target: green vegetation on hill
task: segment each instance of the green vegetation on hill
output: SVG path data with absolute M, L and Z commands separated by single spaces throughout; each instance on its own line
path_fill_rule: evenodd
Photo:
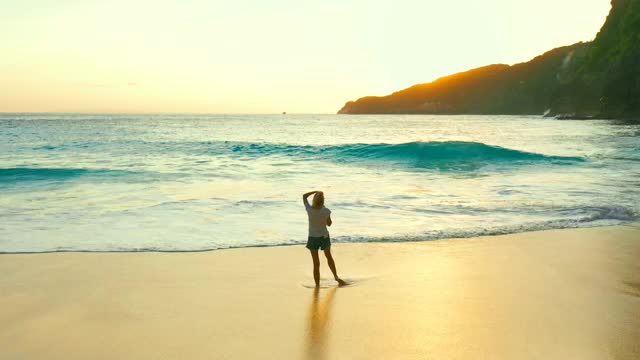
M 374 113 L 431 114 L 542 114 L 549 111 L 553 114 L 571 114 L 577 116 L 594 116 L 615 118 L 640 117 L 640 0 L 612 0 L 612 9 L 604 25 L 593 42 L 576 44 L 552 50 L 528 62 L 514 65 L 491 65 L 444 77 L 429 83 L 416 85 L 383 97 L 366 97 L 346 103 L 339 113 L 352 114 Z
M 569 80 L 561 84 L 556 90 L 553 97 L 552 108 L 557 112 L 613 118 L 638 118 L 640 114 L 640 0 L 613 0 L 611 11 L 604 25 L 589 48 L 585 58 L 573 69 L 573 73 Z

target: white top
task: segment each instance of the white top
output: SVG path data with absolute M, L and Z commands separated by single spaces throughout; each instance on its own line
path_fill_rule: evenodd
M 305 205 L 306 211 L 308 215 L 309 223 L 309 236 L 314 237 L 322 237 L 329 236 L 329 233 L 326 224 L 331 212 L 328 208 L 324 207 L 320 209 L 315 209 L 309 205 Z

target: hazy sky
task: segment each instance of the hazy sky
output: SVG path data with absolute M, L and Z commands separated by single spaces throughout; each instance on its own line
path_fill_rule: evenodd
M 390 1 L 336 0 L 309 1 L 303 0 L 232 0 L 0 0 L 0 111 L 149 112 L 269 113 L 276 112 L 335 113 L 347 101 L 367 95 L 385 95 L 417 83 L 428 82 L 445 75 L 492 63 L 518 64 L 555 47 L 593 39 L 604 22 L 610 8 L 610 0 L 397 0 Z

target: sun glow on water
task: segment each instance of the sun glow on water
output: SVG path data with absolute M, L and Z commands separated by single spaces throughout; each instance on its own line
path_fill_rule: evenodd
M 0 114 L 0 226 L 0 252 L 69 250 L 116 251 L 152 250 L 177 251 L 303 243 L 306 238 L 307 221 L 300 199 L 302 193 L 317 188 L 325 191 L 334 222 L 331 229 L 333 241 L 392 241 L 437 239 L 555 228 L 607 225 L 633 221 L 640 215 L 640 182 L 637 126 L 600 121 L 557 121 L 535 117 L 483 116 L 358 116 L 324 115 L 251 115 L 233 116 L 211 115 L 23 115 Z

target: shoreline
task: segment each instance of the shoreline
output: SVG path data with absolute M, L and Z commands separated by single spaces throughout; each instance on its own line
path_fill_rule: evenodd
M 577 227 L 549 228 L 545 229 L 528 229 L 518 232 L 501 232 L 455 237 L 445 237 L 428 239 L 424 239 L 390 240 L 362 241 L 340 241 L 339 238 L 332 238 L 332 244 L 379 244 L 416 243 L 458 240 L 516 235 L 551 231 L 572 230 L 602 228 L 625 226 L 640 226 L 640 221 L 636 220 L 631 220 L 619 224 L 611 225 L 600 225 Z M 286 243 L 278 244 L 235 246 L 231 247 L 199 249 L 175 250 L 148 249 L 126 250 L 71 250 L 67 249 L 57 250 L 35 251 L 0 252 L 0 257 L 7 255 L 29 255 L 44 254 L 67 253 L 113 253 L 117 254 L 122 253 L 202 253 L 226 250 L 243 249 L 266 248 L 274 248 L 294 246 L 303 246 L 307 243 L 303 241 L 297 243 Z
M 275 359 L 442 359 L 537 359 L 541 358 L 632 359 L 640 357 L 640 223 L 614 226 L 555 230 L 439 241 L 376 243 L 335 243 L 333 251 L 339 274 L 353 285 L 335 288 L 325 261 L 321 258 L 322 289 L 312 290 L 311 259 L 302 245 L 226 249 L 222 251 L 180 252 L 108 252 L 3 254 L 0 263 L 0 322 L 0 356 L 9 359 L 176 359 Z

